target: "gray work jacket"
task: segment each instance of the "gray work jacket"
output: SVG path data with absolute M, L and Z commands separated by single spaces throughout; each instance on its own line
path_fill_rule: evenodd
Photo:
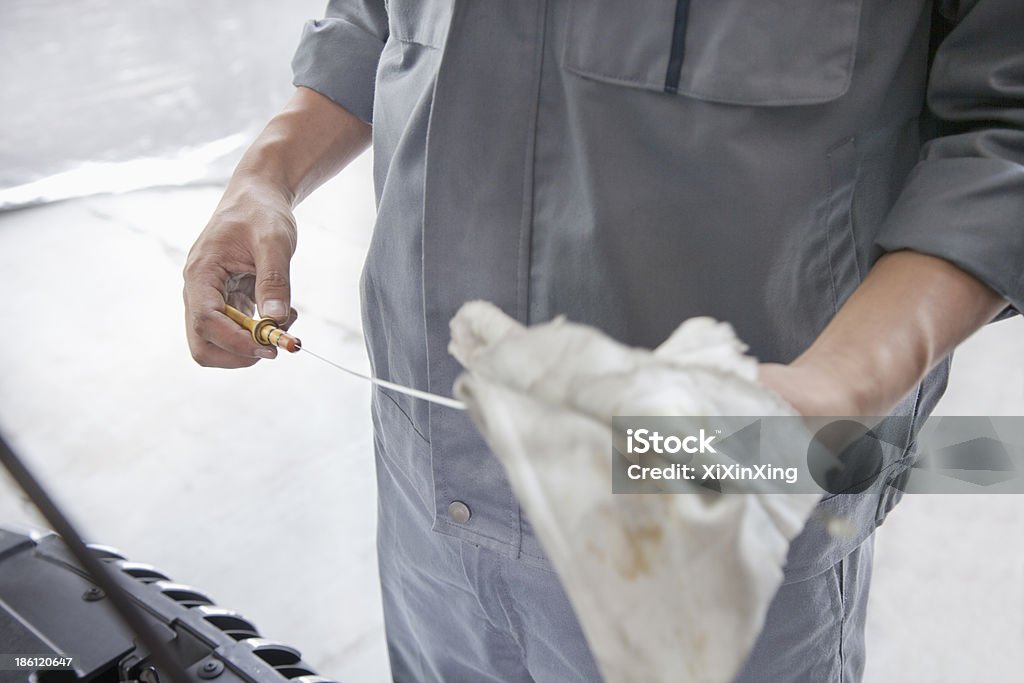
M 907 248 L 945 258 L 977 276 L 1019 309 L 1024 305 L 1024 4 L 1021 0 L 942 2 L 915 0 L 334 0 L 324 19 L 308 23 L 294 61 L 295 84 L 315 89 L 372 124 L 378 218 L 362 280 L 364 327 L 374 372 L 389 380 L 448 395 L 460 368 L 447 352 L 449 319 L 467 299 L 489 299 L 525 323 L 538 323 L 563 314 L 635 346 L 654 347 L 687 317 L 706 314 L 730 322 L 762 361 L 789 362 L 812 342 L 883 251 Z M 435 516 L 434 529 L 542 565 L 544 556 L 496 461 L 464 414 L 378 389 L 373 405 L 380 467 Z M 899 447 L 869 493 L 826 500 L 822 510 L 852 519 L 855 531 L 833 539 L 825 534 L 826 513 L 814 518 L 790 555 L 789 581 L 827 567 L 872 531 L 896 498 L 887 486 L 907 465 Z M 945 365 L 903 402 L 898 414 L 927 415 L 944 387 Z

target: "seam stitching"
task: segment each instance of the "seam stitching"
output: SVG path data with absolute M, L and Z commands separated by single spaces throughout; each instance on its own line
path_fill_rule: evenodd
M 846 582 L 847 577 L 846 564 L 849 555 L 839 562 L 839 596 L 841 608 L 841 614 L 839 628 L 838 659 L 839 661 L 839 677 L 840 683 L 842 683 L 846 680 L 845 669 L 845 651 L 844 644 L 846 628 L 847 613 Z
M 828 170 L 827 185 L 827 197 L 825 223 L 826 257 L 828 268 L 830 288 L 833 302 L 833 314 L 837 313 L 839 308 L 833 264 L 833 255 L 831 239 L 834 205 L 834 187 L 833 178 L 835 170 L 833 163 L 833 152 L 829 152 L 826 157 Z

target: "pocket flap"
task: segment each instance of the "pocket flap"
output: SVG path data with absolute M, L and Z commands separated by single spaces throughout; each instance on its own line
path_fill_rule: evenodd
M 838 98 L 850 87 L 856 50 L 862 0 L 614 0 L 573 0 L 568 22 L 564 60 L 565 68 L 581 76 L 633 87 L 665 91 L 677 21 L 685 21 L 678 84 L 674 91 L 684 96 L 716 102 L 746 105 L 776 106 L 822 103 Z

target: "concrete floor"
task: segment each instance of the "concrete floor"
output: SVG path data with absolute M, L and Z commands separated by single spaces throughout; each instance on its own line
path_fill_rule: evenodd
M 0 424 L 94 540 L 119 547 L 132 559 L 156 565 L 174 579 L 203 589 L 220 605 L 241 611 L 269 637 L 297 646 L 320 671 L 343 681 L 380 681 L 388 678 L 373 544 L 376 511 L 367 386 L 328 370 L 310 356 L 288 356 L 241 372 L 199 368 L 191 360 L 184 341 L 180 274 L 186 253 L 220 196 L 217 187 L 91 198 L 0 214 L 0 291 L 8 292 L 6 319 L 16 326 L 21 342 L 9 344 L 0 359 Z M 356 367 L 367 367 L 359 325 L 357 282 L 373 216 L 368 158 L 332 187 L 308 201 L 299 214 L 302 233 L 294 274 L 295 304 L 303 313 L 296 328 L 311 349 Z M 0 474 L 0 522 L 34 523 L 34 515 Z
M 0 425 L 94 540 L 120 547 L 130 558 L 155 564 L 176 580 L 194 585 L 253 620 L 267 636 L 298 646 L 320 672 L 345 682 L 388 680 L 373 543 L 375 507 L 367 386 L 326 369 L 310 357 L 283 357 L 243 372 L 200 369 L 190 359 L 183 338 L 179 275 L 187 249 L 214 207 L 220 190 L 210 187 L 103 196 L 0 214 L 0 291 L 5 292 L 4 318 L 13 329 L 0 362 Z M 869 615 L 869 681 L 1017 681 L 1024 664 L 1024 497 L 918 496 L 907 499 L 879 532 L 875 583 Z M 294 268 L 294 302 L 303 315 L 294 329 L 310 348 L 359 368 L 367 366 L 360 335 L 356 284 L 373 217 L 367 158 L 312 197 L 299 211 L 300 245 Z M 1024 322 L 1013 320 L 991 326 L 967 343 L 955 364 L 953 382 L 942 409 L 946 414 L 1024 414 Z M 0 523 L 36 524 L 35 516 L 7 482 L 0 479 Z

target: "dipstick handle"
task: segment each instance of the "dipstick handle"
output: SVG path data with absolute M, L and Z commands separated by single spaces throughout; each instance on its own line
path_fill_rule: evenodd
M 271 318 L 254 319 L 229 305 L 225 304 L 224 313 L 238 325 L 248 330 L 256 343 L 265 346 L 274 346 L 282 348 L 292 353 L 297 352 L 301 347 L 301 340 L 281 329 L 275 321 Z

